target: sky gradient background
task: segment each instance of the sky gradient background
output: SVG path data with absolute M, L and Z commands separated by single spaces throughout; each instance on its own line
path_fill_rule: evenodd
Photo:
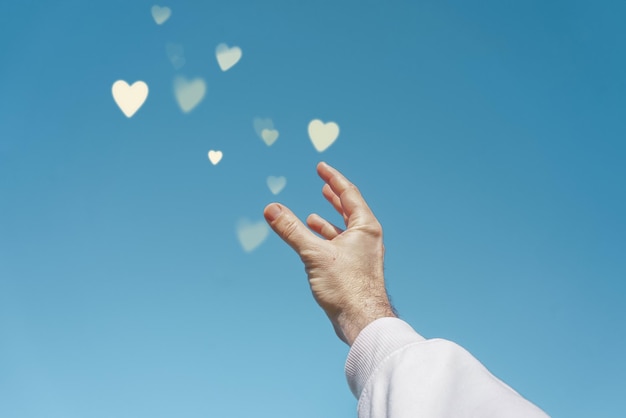
M 384 227 L 387 287 L 400 316 L 427 338 L 443 337 L 463 345 L 496 375 L 554 417 L 623 417 L 625 413 L 626 291 L 626 69 L 624 2 L 544 1 L 221 1 L 170 1 L 171 19 L 157 26 L 150 13 L 153 2 L 116 0 L 104 2 L 19 0 L 2 6 L 0 29 L 0 416 L 8 418 L 355 417 L 356 401 L 348 389 L 343 368 L 348 351 L 312 297 L 298 256 L 273 233 L 252 252 L 244 251 L 236 235 L 239 221 L 260 222 L 265 204 L 279 200 L 303 219 L 313 211 L 339 224 L 341 220 L 321 194 L 322 183 L 314 169 L 318 161 L 328 161 L 356 183 Z M 118 80 L 147 82 L 151 92 L 134 117 L 126 118 L 112 99 L 111 85 Z M 207 97 L 190 113 L 183 113 L 174 99 L 173 79 L 178 75 L 207 81 Z M 306 132 L 310 120 L 336 121 L 341 130 L 338 140 L 322 154 L 315 150 Z M 244 56 L 232 69 L 222 73 L 214 57 L 217 44 L 240 46 Z M 270 148 L 253 132 L 254 117 L 271 118 L 281 135 Z M 176 70 L 165 52 L 168 41 L 184 46 L 185 66 Z M 265 183 L 268 176 L 286 176 L 285 189 L 275 197 Z M 209 149 L 224 151 L 223 161 L 214 166 L 207 159 Z

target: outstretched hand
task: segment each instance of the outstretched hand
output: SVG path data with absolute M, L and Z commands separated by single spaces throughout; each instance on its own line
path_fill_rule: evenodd
M 351 346 L 360 331 L 373 321 L 382 317 L 395 317 L 385 289 L 383 269 L 384 251 L 382 227 L 355 186 L 337 170 L 322 161 L 317 166 L 317 172 L 325 183 L 321 192 L 344 219 L 346 230 L 339 228 L 317 214 L 310 214 L 306 221 L 311 231 L 286 206 L 273 202 L 264 209 L 264 216 L 274 231 L 297 252 L 304 264 L 314 298 L 330 319 L 339 338 Z M 311 230 L 319 234 L 322 238 L 315 235 Z

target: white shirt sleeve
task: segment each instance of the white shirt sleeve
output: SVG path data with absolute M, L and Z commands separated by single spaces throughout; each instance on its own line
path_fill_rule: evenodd
M 426 339 L 413 330 L 409 324 L 397 318 L 379 318 L 362 330 L 350 349 L 345 368 L 346 375 L 351 391 L 358 400 L 358 418 L 512 418 L 545 418 L 549 416 L 494 376 L 475 358 L 467 351 L 453 342 L 441 339 Z

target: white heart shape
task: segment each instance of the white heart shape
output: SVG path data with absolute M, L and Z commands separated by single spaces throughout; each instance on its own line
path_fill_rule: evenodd
M 146 83 L 142 81 L 137 81 L 130 86 L 125 80 L 117 80 L 112 87 L 112 93 L 114 100 L 121 110 L 128 118 L 132 117 L 143 104 L 147 98 L 148 94 L 148 87 Z
M 206 84 L 203 79 L 199 78 L 190 81 L 181 76 L 177 76 L 174 81 L 174 92 L 179 106 L 183 112 L 188 113 L 196 107 L 204 97 L 206 90 Z
M 267 184 L 269 188 L 274 195 L 276 195 L 282 191 L 282 190 L 286 185 L 287 179 L 283 176 L 279 177 L 269 176 L 267 179 Z
M 168 57 L 174 68 L 178 70 L 183 67 L 186 61 L 184 57 L 184 50 L 182 46 L 178 44 L 172 43 L 166 43 L 166 52 Z
M 263 129 L 261 133 L 261 136 L 267 146 L 271 146 L 277 139 L 280 133 L 276 130 L 270 129 Z
M 250 252 L 260 245 L 267 237 L 269 233 L 269 227 L 265 221 L 260 221 L 256 223 L 252 223 L 244 219 L 239 222 L 237 229 L 237 234 L 241 245 L 246 252 Z
M 220 162 L 221 158 L 222 160 L 223 155 L 222 151 L 220 151 L 210 150 L 208 153 L 208 157 L 212 164 L 215 165 Z
M 158 25 L 160 25 L 167 21 L 171 15 L 171 9 L 168 7 L 161 7 L 157 5 L 154 5 L 151 10 L 153 18 Z
M 329 122 L 325 124 L 320 120 L 316 119 L 310 122 L 308 128 L 309 136 L 315 148 L 318 152 L 322 152 L 330 146 L 337 138 L 339 134 L 339 128 L 337 124 L 333 122 Z
M 240 60 L 242 56 L 242 51 L 239 47 L 235 46 L 231 48 L 228 47 L 227 44 L 222 43 L 217 46 L 216 51 L 216 57 L 219 65 L 222 71 L 226 71 L 236 64 Z

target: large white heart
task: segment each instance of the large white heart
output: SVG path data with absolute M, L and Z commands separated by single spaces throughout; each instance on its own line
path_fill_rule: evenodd
M 112 93 L 114 100 L 121 110 L 128 118 L 132 117 L 143 104 L 147 98 L 148 94 L 148 87 L 146 83 L 142 81 L 137 81 L 130 86 L 125 80 L 117 80 L 112 87 Z
M 157 5 L 154 5 L 151 10 L 153 18 L 158 25 L 160 25 L 167 21 L 171 15 L 171 9 L 168 7 L 161 7 Z
M 283 176 L 279 177 L 269 176 L 267 179 L 267 184 L 269 188 L 274 195 L 276 195 L 282 191 L 282 190 L 286 185 L 287 179 Z
M 216 51 L 216 57 L 219 65 L 222 71 L 226 71 L 236 64 L 240 60 L 242 56 L 242 51 L 239 47 L 235 46 L 231 48 L 228 47 L 227 44 L 222 43 L 217 46 Z
M 339 126 L 333 122 L 329 122 L 325 124 L 320 119 L 316 119 L 309 122 L 308 129 L 309 136 L 315 148 L 318 152 L 322 152 L 332 145 L 339 135 Z
M 200 78 L 195 79 L 190 81 L 181 76 L 177 76 L 174 81 L 174 88 L 175 96 L 180 107 L 183 112 L 187 113 L 194 109 L 202 100 L 206 91 L 206 84 L 204 80 Z
M 246 219 L 242 219 L 237 226 L 237 236 L 245 252 L 250 252 L 259 246 L 267 237 L 269 233 L 269 227 L 265 221 L 260 221 L 256 223 L 252 223 Z

